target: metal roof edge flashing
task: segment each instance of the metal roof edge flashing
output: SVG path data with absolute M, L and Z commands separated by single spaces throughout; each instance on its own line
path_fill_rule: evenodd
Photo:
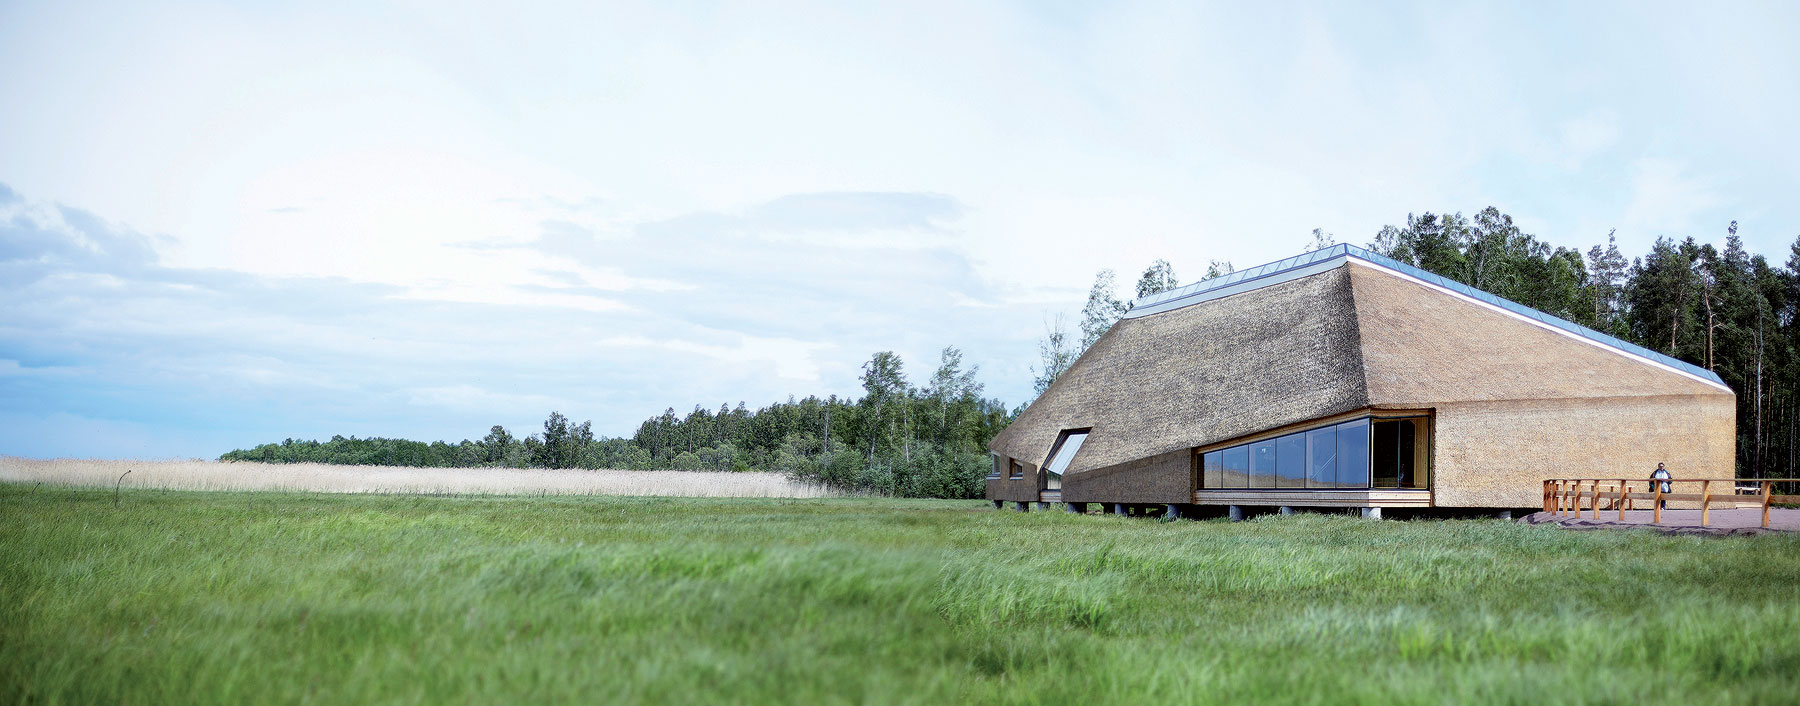
M 1122 318 L 1131 319 L 1167 312 L 1331 270 L 1353 259 L 1428 286 L 1464 298 L 1535 325 L 1628 355 L 1672 371 L 1730 391 L 1717 374 L 1686 362 L 1497 296 L 1403 262 L 1348 244 L 1339 244 L 1308 253 L 1191 284 L 1148 297 L 1134 305 Z

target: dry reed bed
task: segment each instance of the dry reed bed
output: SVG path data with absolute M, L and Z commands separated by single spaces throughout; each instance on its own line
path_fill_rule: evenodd
M 0 482 L 44 483 L 57 485 L 111 487 L 129 470 L 122 483 L 125 488 L 193 490 L 267 490 L 362 493 L 513 494 L 812 498 L 838 495 L 823 486 L 793 481 L 781 473 L 487 468 L 430 468 L 340 465 L 310 463 L 272 464 L 242 462 L 59 459 L 45 460 L 0 456 Z

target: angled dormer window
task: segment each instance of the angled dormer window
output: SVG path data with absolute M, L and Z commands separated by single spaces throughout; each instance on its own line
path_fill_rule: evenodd
M 1063 474 L 1079 451 L 1089 433 L 1089 429 L 1066 430 L 1061 433 L 1044 467 L 1047 475 L 1046 490 L 1060 490 Z

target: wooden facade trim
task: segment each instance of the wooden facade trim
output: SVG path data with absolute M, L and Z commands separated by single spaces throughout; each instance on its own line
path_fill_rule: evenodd
M 1202 490 L 1194 492 L 1194 504 L 1206 505 L 1357 507 L 1433 507 L 1432 492 L 1427 490 L 1376 489 L 1368 490 L 1230 490 Z

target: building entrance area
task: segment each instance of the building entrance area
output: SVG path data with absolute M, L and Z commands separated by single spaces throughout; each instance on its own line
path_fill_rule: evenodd
M 1427 416 L 1398 419 L 1375 419 L 1371 425 L 1371 488 L 1401 488 L 1428 489 L 1430 459 L 1429 428 Z

